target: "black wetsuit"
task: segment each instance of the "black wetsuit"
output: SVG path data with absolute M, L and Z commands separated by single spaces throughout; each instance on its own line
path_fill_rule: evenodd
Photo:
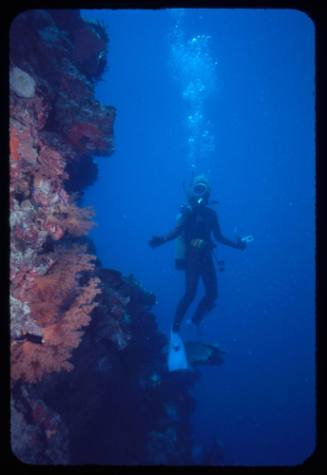
M 217 215 L 215 211 L 205 206 L 192 208 L 188 208 L 184 213 L 175 228 L 164 237 L 165 241 L 172 240 L 184 232 L 185 246 L 185 292 L 177 307 L 173 327 L 174 332 L 179 330 L 182 320 L 187 310 L 195 297 L 200 276 L 203 281 L 205 289 L 205 294 L 198 304 L 192 320 L 195 324 L 199 324 L 202 320 L 205 314 L 214 308 L 218 294 L 217 281 L 217 276 L 212 255 L 212 250 L 215 246 L 211 238 L 212 233 L 216 240 L 226 245 L 237 248 L 237 245 L 222 235 L 218 221 Z

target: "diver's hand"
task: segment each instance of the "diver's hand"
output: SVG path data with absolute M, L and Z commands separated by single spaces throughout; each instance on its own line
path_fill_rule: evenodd
M 238 237 L 237 239 L 237 243 L 236 244 L 237 248 L 241 250 L 245 250 L 247 246 L 247 245 L 246 241 L 243 241 L 242 238 Z
M 153 248 L 157 247 L 165 243 L 165 239 L 163 237 L 159 236 L 153 236 L 149 242 L 149 245 Z

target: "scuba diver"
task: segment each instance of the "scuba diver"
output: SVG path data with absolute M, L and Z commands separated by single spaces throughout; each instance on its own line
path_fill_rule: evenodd
M 245 250 L 246 242 L 238 237 L 235 243 L 222 235 L 216 212 L 207 206 L 211 190 L 205 175 L 200 175 L 195 177 L 187 193 L 188 205 L 183 205 L 174 229 L 162 236 L 156 235 L 148 242 L 152 249 L 178 237 L 180 247 L 182 244 L 183 255 L 176 259 L 176 268 L 185 270 L 185 292 L 177 307 L 171 332 L 178 333 L 184 316 L 195 297 L 200 276 L 205 286 L 205 294 L 197 306 L 191 322 L 198 328 L 205 315 L 215 307 L 215 302 L 218 296 L 217 277 L 212 255 L 212 251 L 216 246 L 212 240 L 211 235 L 212 233 L 216 241 L 236 249 Z

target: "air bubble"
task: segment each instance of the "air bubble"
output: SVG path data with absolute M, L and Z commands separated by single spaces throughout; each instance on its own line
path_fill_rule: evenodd
M 212 55 L 209 46 L 209 41 L 212 36 L 201 34 L 194 35 L 186 39 L 181 22 L 175 22 L 170 37 L 170 67 L 174 77 L 180 86 L 182 97 L 188 106 L 188 110 L 185 123 L 187 126 L 189 134 L 188 143 L 188 159 L 190 164 L 197 160 L 207 156 L 215 150 L 214 137 L 211 131 L 211 123 L 206 119 L 205 108 L 205 104 L 210 95 L 215 92 L 217 84 L 216 67 L 218 63 Z

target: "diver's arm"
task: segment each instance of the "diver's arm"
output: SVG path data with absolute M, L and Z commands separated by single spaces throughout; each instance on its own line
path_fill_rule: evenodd
M 160 236 L 153 236 L 151 240 L 149 241 L 149 245 L 152 247 L 156 247 L 176 238 L 177 237 L 182 233 L 184 225 L 184 219 L 180 219 L 174 228 L 164 235 Z
M 183 220 L 181 220 L 181 221 L 177 223 L 175 227 L 166 234 L 163 237 L 165 241 L 166 242 L 167 242 L 174 239 L 180 235 L 183 229 L 184 225 Z
M 247 244 L 239 239 L 237 242 L 232 241 L 224 236 L 221 231 L 220 224 L 219 226 L 218 218 L 216 213 L 214 213 L 213 218 L 213 225 L 212 229 L 215 239 L 219 242 L 227 246 L 237 249 L 245 249 L 246 245 Z

